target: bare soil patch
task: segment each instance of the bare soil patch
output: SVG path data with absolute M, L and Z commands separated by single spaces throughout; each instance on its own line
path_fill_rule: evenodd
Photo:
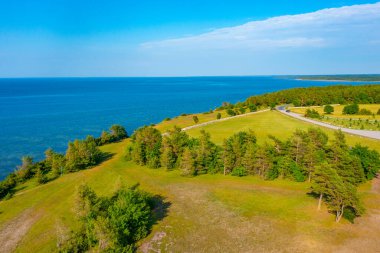
M 0 228 L 0 253 L 6 253 L 13 252 L 16 248 L 18 244 L 26 234 L 34 223 L 37 221 L 40 216 L 32 211 L 34 209 L 27 209 L 17 217 L 10 221 Z

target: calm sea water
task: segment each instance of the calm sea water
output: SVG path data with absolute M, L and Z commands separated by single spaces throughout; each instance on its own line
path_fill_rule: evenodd
M 61 152 L 65 151 L 68 142 L 76 138 L 83 138 L 89 134 L 97 136 L 105 129 L 114 124 L 123 124 L 130 133 L 139 126 L 160 122 L 167 117 L 173 117 L 183 113 L 191 113 L 207 111 L 218 106 L 224 101 L 234 102 L 243 101 L 250 95 L 259 94 L 294 87 L 322 86 L 338 83 L 336 82 L 301 81 L 272 77 L 192 77 L 190 78 L 68 78 L 46 79 L 0 79 L 0 179 L 4 178 L 18 164 L 22 155 L 30 155 L 37 159 L 43 158 L 43 151 L 50 147 Z

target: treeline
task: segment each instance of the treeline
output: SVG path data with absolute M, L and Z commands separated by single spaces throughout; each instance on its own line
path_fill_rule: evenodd
M 319 87 L 299 88 L 289 89 L 250 97 L 244 102 L 246 106 L 252 105 L 261 106 L 269 106 L 285 104 L 292 104 L 295 106 L 311 106 L 316 105 L 339 104 L 351 104 L 355 103 L 360 104 L 365 104 L 380 103 L 380 85 L 360 85 L 356 86 L 342 85 L 337 86 Z
M 183 176 L 194 176 L 209 173 L 217 173 L 230 174 L 234 176 L 257 175 L 267 180 L 272 180 L 278 178 L 285 178 L 299 182 L 308 181 L 313 183 L 312 192 L 328 205 L 330 211 L 335 213 L 338 222 L 344 213 L 351 218 L 360 215 L 362 210 L 356 191 L 358 185 L 373 178 L 380 169 L 380 157 L 378 152 L 359 145 L 350 148 L 346 143 L 344 134 L 340 131 L 335 133 L 335 139 L 329 143 L 327 135 L 318 128 L 311 128 L 306 131 L 297 130 L 288 140 L 282 141 L 271 135 L 272 144 L 258 145 L 256 137 L 252 131 L 238 132 L 224 141 L 223 146 L 218 146 L 211 141 L 210 135 L 202 130 L 199 138 L 192 138 L 180 129 L 176 127 L 163 136 L 158 130 L 151 127 L 144 127 L 137 130 L 131 137 L 132 141 L 127 150 L 127 160 L 132 160 L 141 165 L 146 165 L 152 168 L 165 168 L 169 170 L 178 169 Z
M 113 125 L 108 132 L 103 131 L 99 138 L 95 138 L 92 136 L 87 136 L 87 138 L 83 140 L 74 140 L 73 142 L 69 142 L 65 154 L 58 153 L 51 149 L 45 150 L 45 160 L 34 162 L 32 157 L 28 156 L 22 157 L 22 164 L 13 172 L 8 175 L 0 184 L 0 199 L 11 197 L 17 184 L 22 183 L 30 179 L 35 178 L 39 184 L 43 184 L 58 177 L 63 174 L 70 173 L 88 168 L 96 165 L 106 158 L 106 154 L 101 152 L 98 147 L 99 146 L 109 143 L 116 142 L 128 137 L 125 128 L 119 125 Z
M 135 243 L 139 240 L 147 236 L 154 222 L 155 217 L 153 211 L 156 206 L 157 198 L 143 191 L 139 190 L 136 186 L 129 188 L 122 187 L 118 190 L 110 197 L 99 197 L 91 188 L 86 185 L 81 185 L 78 189 L 75 200 L 76 200 L 74 210 L 76 214 L 77 222 L 76 229 L 72 230 L 68 233 L 63 232 L 67 229 L 58 229 L 58 251 L 67 253 L 76 252 L 136 252 Z

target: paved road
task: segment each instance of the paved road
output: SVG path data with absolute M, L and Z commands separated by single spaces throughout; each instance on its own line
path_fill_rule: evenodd
M 357 135 L 361 136 L 378 140 L 380 140 L 380 131 L 360 130 L 345 128 L 340 127 L 329 124 L 322 122 L 310 119 L 311 118 L 306 118 L 298 114 L 290 112 L 286 112 L 284 107 L 278 107 L 278 111 L 284 114 L 294 118 L 308 122 L 314 124 L 332 129 L 337 130 L 341 129 L 340 130 L 346 133 Z

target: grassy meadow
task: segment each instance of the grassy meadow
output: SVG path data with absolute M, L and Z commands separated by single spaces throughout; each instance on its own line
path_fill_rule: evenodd
M 367 210 L 365 215 L 352 224 L 345 220 L 336 225 L 333 215 L 328 213 L 325 207 L 318 213 L 316 209 L 318 201 L 308 195 L 309 183 L 300 183 L 284 180 L 265 181 L 255 176 L 239 177 L 216 175 L 204 175 L 191 178 L 181 177 L 178 171 L 167 171 L 163 169 L 149 169 L 124 160 L 124 151 L 128 140 L 100 147 L 102 150 L 114 154 L 111 159 L 96 167 L 83 171 L 65 175 L 58 179 L 41 186 L 32 181 L 20 186 L 19 190 L 12 199 L 0 202 L 0 230 L 12 222 L 16 225 L 22 223 L 23 214 L 29 213 L 28 218 L 33 220 L 33 225 L 27 230 L 16 248 L 16 252 L 55 252 L 57 234 L 77 224 L 74 218 L 73 207 L 76 187 L 84 182 L 88 184 L 100 195 L 109 195 L 121 184 L 132 185 L 139 182 L 141 188 L 153 194 L 160 195 L 166 204 L 162 207 L 165 216 L 154 225 L 151 234 L 140 243 L 139 252 L 230 252 L 357 252 L 364 249 L 368 252 L 376 252 L 380 247 L 377 235 L 380 231 L 379 217 L 380 209 L 380 189 L 368 182 L 359 188 Z M 259 144 L 267 141 L 269 133 L 283 140 L 288 137 L 297 129 L 307 129 L 310 124 L 286 116 L 275 111 L 270 111 L 215 123 L 187 131 L 192 136 L 198 136 L 200 129 L 206 129 L 216 143 L 221 144 L 225 138 L 240 130 L 252 129 L 257 134 Z M 192 124 L 192 115 L 182 117 L 161 123 L 156 127 L 163 132 L 177 124 L 182 127 Z M 346 135 L 348 143 L 352 145 L 359 143 L 380 151 L 380 141 Z M 212 118 L 216 118 L 216 114 L 199 114 L 200 123 Z M 324 129 L 331 139 L 334 131 Z
M 366 109 L 372 112 L 376 116 L 370 115 L 346 115 L 342 113 L 345 105 L 332 105 L 334 108 L 334 112 L 329 116 L 340 118 L 346 118 L 367 119 L 380 119 L 380 115 L 376 115 L 377 112 L 380 108 L 380 104 L 360 104 L 358 109 Z M 307 109 L 311 108 L 317 111 L 322 115 L 324 115 L 324 106 L 314 106 L 310 107 L 289 107 L 289 109 L 293 112 L 305 115 Z
M 324 106 L 302 107 L 290 107 L 289 109 L 293 112 L 298 113 L 304 115 L 307 109 L 311 108 L 319 112 L 319 113 L 323 117 L 319 120 L 333 125 L 347 128 L 358 129 L 373 130 L 380 131 L 380 115 L 377 115 L 377 112 L 380 108 L 380 104 L 361 104 L 358 109 L 366 109 L 370 111 L 374 115 L 346 115 L 342 113 L 344 105 L 333 105 L 334 109 L 333 113 L 328 115 L 324 113 Z
M 174 118 L 162 121 L 161 123 L 156 126 L 155 127 L 162 132 L 166 132 L 170 129 L 175 125 L 181 128 L 187 127 L 190 126 L 195 125 L 195 123 L 193 119 L 194 116 L 197 116 L 199 120 L 198 124 L 207 122 L 218 119 L 217 118 L 217 114 L 221 112 L 221 118 L 225 118 L 228 117 L 228 116 L 225 110 L 220 110 L 222 111 L 214 111 L 210 112 L 193 114 L 183 115 L 178 116 Z

